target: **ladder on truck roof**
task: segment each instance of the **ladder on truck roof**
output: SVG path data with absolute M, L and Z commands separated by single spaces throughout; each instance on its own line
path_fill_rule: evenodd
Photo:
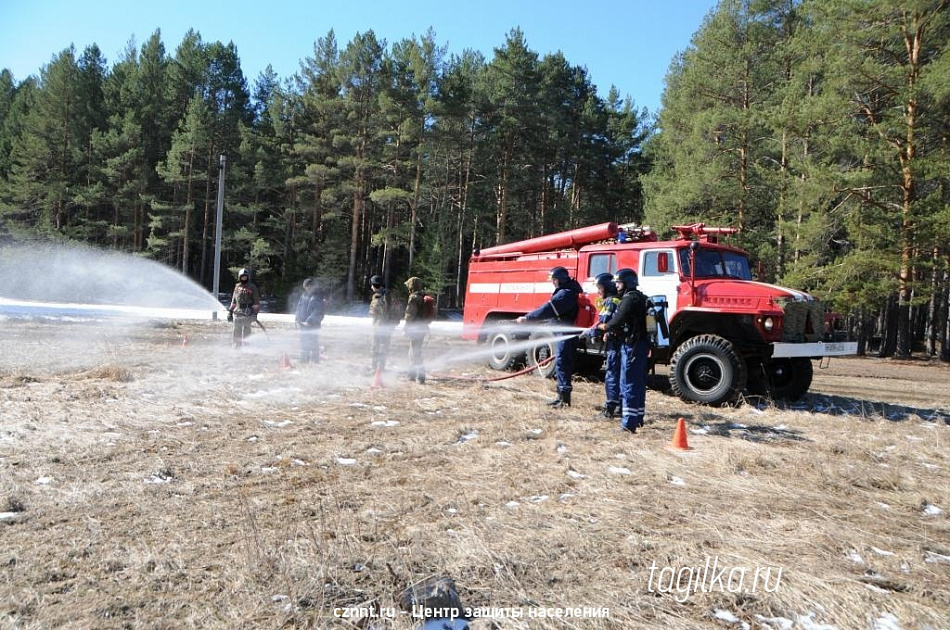
M 657 236 L 649 227 L 630 224 L 619 225 L 611 222 L 500 245 L 473 251 L 473 257 L 481 259 L 514 257 L 523 255 L 568 249 L 577 250 L 584 246 L 598 242 L 614 240 L 623 242 L 657 241 Z

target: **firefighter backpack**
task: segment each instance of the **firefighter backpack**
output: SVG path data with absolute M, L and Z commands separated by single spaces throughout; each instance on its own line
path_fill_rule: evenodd
M 423 302 L 421 318 L 424 322 L 430 322 L 436 319 L 437 311 L 437 306 L 435 298 L 426 294 L 423 298 Z

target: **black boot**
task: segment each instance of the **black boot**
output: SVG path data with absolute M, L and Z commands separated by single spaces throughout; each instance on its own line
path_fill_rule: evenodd
M 571 407 L 571 392 L 565 392 L 559 391 L 557 399 L 553 400 L 547 404 L 553 408 Z
M 617 416 L 618 408 L 618 404 L 614 402 L 609 402 L 604 405 L 600 415 L 604 418 L 609 419 L 615 418 Z

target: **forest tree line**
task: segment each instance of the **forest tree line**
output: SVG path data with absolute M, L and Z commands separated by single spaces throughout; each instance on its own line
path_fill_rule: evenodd
M 854 332 L 885 356 L 920 352 L 949 359 L 950 245 L 950 76 L 948 0 L 721 0 L 670 66 L 661 109 L 652 116 L 613 88 L 602 98 L 586 69 L 557 54 L 537 55 L 518 28 L 511 31 L 489 59 L 477 52 L 450 53 L 431 32 L 389 44 L 368 31 L 341 45 L 332 30 L 318 40 L 293 77 L 280 78 L 269 68 L 249 85 L 233 43 L 207 42 L 191 30 L 170 54 L 158 31 L 110 65 L 96 45 L 59 52 L 36 75 L 17 81 L 7 69 L 0 72 L 0 241 L 45 238 L 79 241 L 154 258 L 211 287 L 215 202 L 220 154 L 227 156 L 223 288 L 231 285 L 227 270 L 249 265 L 267 294 L 284 295 L 305 276 L 315 276 L 342 302 L 366 298 L 368 276 L 381 273 L 390 284 L 419 275 L 445 306 L 461 306 L 468 255 L 476 248 L 605 221 L 648 223 L 663 235 L 671 224 L 695 221 L 743 228 L 735 243 L 749 250 L 762 278 L 811 291 L 848 316 Z

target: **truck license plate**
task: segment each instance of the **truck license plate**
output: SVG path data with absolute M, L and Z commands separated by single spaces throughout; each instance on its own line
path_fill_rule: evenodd
M 824 345 L 826 352 L 839 352 L 844 351 L 844 344 L 839 342 L 834 342 L 830 343 L 825 343 Z

